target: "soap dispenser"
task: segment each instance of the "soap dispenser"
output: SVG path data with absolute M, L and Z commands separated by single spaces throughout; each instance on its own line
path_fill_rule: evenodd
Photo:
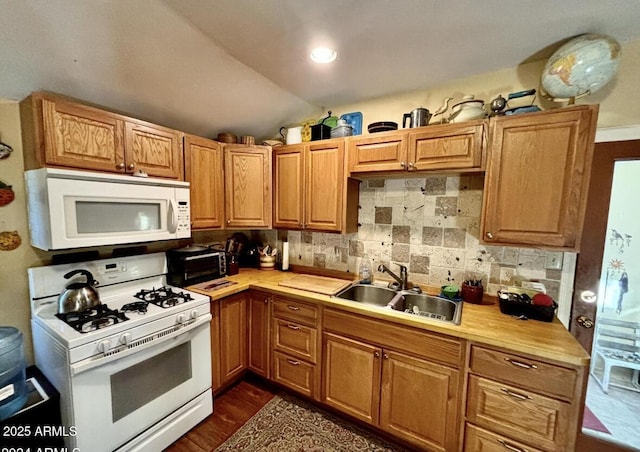
M 371 284 L 373 281 L 373 275 L 370 261 L 366 254 L 362 258 L 360 263 L 359 272 L 360 284 Z

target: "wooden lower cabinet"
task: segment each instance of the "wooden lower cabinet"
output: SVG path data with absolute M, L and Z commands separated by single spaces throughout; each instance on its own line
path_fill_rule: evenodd
M 268 293 L 251 291 L 247 299 L 248 353 L 247 366 L 249 370 L 263 377 L 270 378 L 270 361 L 269 357 L 270 347 L 270 315 L 271 297 Z
M 468 380 L 466 410 L 466 429 L 465 450 L 478 450 L 467 444 L 483 444 L 488 442 L 495 446 L 493 440 L 486 439 L 489 434 L 517 448 L 513 450 L 561 452 L 574 450 L 576 437 L 581 428 L 579 416 L 583 402 L 583 391 L 587 369 L 550 362 L 474 344 L 471 348 Z
M 222 387 L 241 376 L 246 369 L 247 365 L 247 348 L 246 295 L 242 293 L 237 295 L 233 295 L 219 300 L 219 323 L 220 321 L 219 334 L 220 338 L 219 342 L 218 357 L 220 361 L 220 383 Z
M 471 424 L 466 424 L 465 435 L 464 452 L 543 452 L 541 449 L 535 448 L 480 428 Z
M 382 429 L 392 434 L 415 444 L 427 447 L 430 450 L 454 450 L 457 442 L 458 407 L 459 403 L 458 390 L 460 386 L 460 371 L 451 368 L 396 352 L 383 350 L 382 361 L 382 383 L 379 424 Z
M 380 361 L 381 349 L 362 342 L 346 338 L 329 333 L 323 333 L 323 344 L 324 354 L 323 358 L 324 368 L 322 401 L 326 404 L 356 418 L 374 425 L 378 425 L 381 367 Z
M 323 333 L 324 359 L 323 403 L 380 428 L 415 445 L 431 450 L 444 451 L 456 449 L 457 435 L 460 377 L 460 371 L 421 359 L 330 333 Z
M 318 356 L 319 331 L 318 324 L 320 308 L 316 304 L 304 302 L 274 295 L 272 306 L 271 337 L 271 359 L 272 365 L 271 370 L 272 380 L 292 390 L 318 401 L 320 400 L 320 360 Z
M 286 354 L 277 351 L 273 351 L 273 380 L 295 391 L 314 399 L 316 399 L 316 366 L 312 364 L 293 358 Z

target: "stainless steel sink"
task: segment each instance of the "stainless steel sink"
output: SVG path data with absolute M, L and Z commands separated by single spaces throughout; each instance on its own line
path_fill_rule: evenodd
M 337 294 L 336 297 L 339 298 L 357 302 L 379 306 L 386 306 L 390 302 L 398 295 L 397 291 L 388 288 L 366 284 L 354 284 Z
M 410 313 L 439 320 L 443 320 L 451 323 L 460 324 L 462 311 L 462 302 L 424 294 L 403 293 L 404 303 L 404 311 Z
M 424 294 L 407 291 L 399 291 L 384 287 L 366 284 L 356 284 L 352 285 L 335 295 L 337 298 L 380 307 L 386 307 L 412 315 L 416 315 L 455 324 L 460 324 L 462 312 L 462 302 Z

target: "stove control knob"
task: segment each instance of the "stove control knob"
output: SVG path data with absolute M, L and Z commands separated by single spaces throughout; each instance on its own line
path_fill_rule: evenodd
M 185 323 L 188 319 L 186 314 L 179 314 L 177 317 L 177 323 L 181 324 Z
M 122 334 L 119 339 L 120 343 L 124 345 L 128 345 L 131 342 L 132 338 L 132 334 L 129 332 Z
M 107 353 L 110 349 L 110 341 L 108 340 L 101 340 L 97 345 L 98 351 L 102 352 L 103 353 Z
M 190 318 L 193 319 L 197 319 L 198 315 L 198 311 L 197 309 L 193 309 L 190 313 Z

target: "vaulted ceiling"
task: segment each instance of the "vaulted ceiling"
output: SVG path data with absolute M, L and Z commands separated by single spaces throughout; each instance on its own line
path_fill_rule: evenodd
M 20 100 L 33 91 L 42 89 L 68 95 L 194 134 L 211 137 L 222 131 L 266 137 L 271 136 L 281 125 L 309 117 L 319 116 L 325 108 L 437 85 L 450 80 L 509 67 L 549 56 L 565 39 L 592 31 L 609 35 L 623 43 L 640 38 L 640 3 L 636 0 L 482 0 L 322 0 L 4 0 L 0 17 L 0 98 Z M 311 47 L 325 44 L 339 51 L 339 59 L 331 65 L 317 65 L 308 59 Z

